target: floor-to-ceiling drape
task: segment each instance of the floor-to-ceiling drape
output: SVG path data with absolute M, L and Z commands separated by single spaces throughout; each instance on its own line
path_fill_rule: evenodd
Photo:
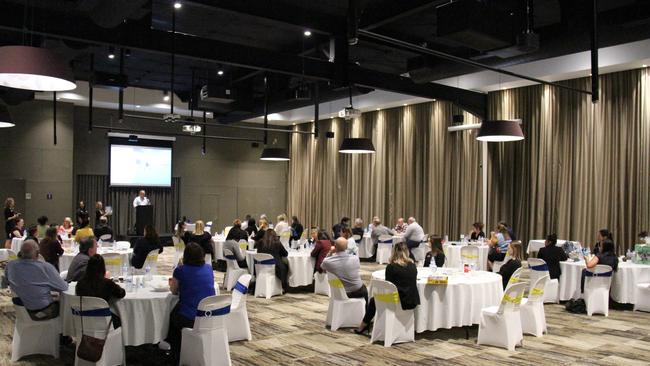
M 112 206 L 113 212 L 109 222 L 115 232 L 121 236 L 133 230 L 135 222 L 135 211 L 132 205 L 133 200 L 139 192 L 139 187 L 109 187 L 109 178 L 105 175 L 77 175 L 77 199 L 85 201 L 91 216 L 91 222 L 94 222 L 94 205 L 96 201 L 102 201 L 105 206 Z M 171 188 L 161 188 L 155 187 L 147 188 L 147 196 L 154 206 L 154 225 L 160 233 L 171 233 L 176 220 L 180 218 L 180 178 L 174 177 Z
M 546 233 L 556 232 L 560 237 L 593 244 L 598 228 L 609 228 L 613 233 L 618 252 L 622 253 L 634 243 L 638 232 L 650 228 L 650 73 L 648 68 L 601 75 L 600 101 L 594 105 L 589 96 L 554 87 L 538 85 L 489 93 L 489 116 L 496 119 L 519 118 L 523 120 L 524 142 L 490 144 L 489 195 L 488 211 L 491 224 L 501 219 L 509 222 L 522 239 L 543 238 Z M 572 86 L 586 90 L 590 90 L 590 78 L 584 78 L 564 82 Z
M 294 134 L 291 142 L 287 212 L 296 215 L 306 224 L 329 228 L 343 216 L 361 217 L 366 223 L 377 214 L 390 227 L 398 217 L 415 216 L 428 233 L 448 234 L 453 237 L 469 232 L 472 222 L 480 219 L 481 210 L 480 159 L 480 144 L 474 139 L 474 131 L 448 132 L 447 127 L 451 125 L 454 111 L 451 103 L 439 101 L 366 113 L 354 120 L 332 119 L 319 122 L 320 133 L 318 138 L 302 134 Z M 371 155 L 351 155 L 338 153 L 338 149 L 344 137 L 371 137 L 377 152 Z M 477 118 L 465 112 L 465 123 L 478 123 Z M 305 131 L 313 129 L 313 122 L 293 127 Z M 326 138 L 325 131 L 332 131 L 336 136 L 332 139 Z

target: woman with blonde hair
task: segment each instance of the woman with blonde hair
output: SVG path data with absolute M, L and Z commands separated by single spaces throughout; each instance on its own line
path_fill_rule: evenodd
M 205 225 L 202 220 L 197 220 L 195 223 L 195 227 L 194 232 L 185 232 L 183 240 L 186 245 L 193 242 L 198 244 L 203 250 L 205 254 L 210 254 L 214 260 L 214 252 L 212 238 L 211 233 L 204 231 Z
M 398 291 L 402 309 L 407 310 L 413 309 L 420 304 L 419 294 L 417 288 L 417 269 L 415 263 L 410 257 L 410 252 L 405 242 L 399 242 L 393 246 L 390 259 L 385 271 L 385 280 L 394 284 Z M 362 334 L 367 332 L 370 324 L 376 313 L 376 307 L 374 297 L 367 303 L 366 313 L 361 324 L 355 333 Z
M 266 230 L 270 229 L 269 228 L 269 224 L 267 220 L 263 218 L 262 217 L 259 221 L 258 229 L 257 233 L 253 236 L 253 240 L 257 243 L 257 242 L 261 241 L 265 234 Z
M 507 255 L 510 259 L 500 267 L 499 274 L 501 275 L 502 279 L 503 288 L 505 289 L 512 275 L 517 269 L 521 267 L 521 262 L 523 259 L 523 251 L 521 242 L 515 241 L 510 244 L 507 251 Z
M 11 239 L 13 230 L 17 222 L 20 217 L 20 213 L 15 210 L 15 201 L 13 197 L 8 197 L 5 201 L 5 207 L 4 211 L 6 240 L 5 247 L 10 248 L 11 244 Z

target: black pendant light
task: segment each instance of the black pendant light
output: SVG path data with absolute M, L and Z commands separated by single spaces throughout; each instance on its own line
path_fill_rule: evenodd
M 517 119 L 512 120 L 487 120 L 482 123 L 476 138 L 477 140 L 487 142 L 502 142 L 519 141 L 524 139 L 524 136 L 520 126 L 521 120 Z
M 278 140 L 274 140 L 271 146 L 267 145 L 268 137 L 268 132 L 266 129 L 264 132 L 264 142 L 265 146 L 260 157 L 260 160 L 267 161 L 289 161 L 290 159 L 288 150 L 284 148 L 273 147 Z M 268 84 L 267 75 L 264 78 L 264 129 L 268 128 Z
M 15 125 L 5 105 L 0 104 L 0 128 L 7 128 L 14 127 Z
M 0 85 L 13 88 L 37 91 L 64 91 L 71 90 L 76 88 L 72 72 L 63 59 L 59 57 L 53 52 L 47 49 L 37 47 L 23 46 L 4 46 L 0 48 Z
M 367 138 L 345 138 L 343 141 L 339 150 L 340 153 L 353 154 L 372 154 L 376 152 L 373 144 L 371 139 Z

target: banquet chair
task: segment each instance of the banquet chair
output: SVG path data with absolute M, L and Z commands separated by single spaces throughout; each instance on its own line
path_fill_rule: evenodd
M 207 221 L 204 227 L 204 232 L 207 232 L 211 234 L 211 228 L 213 223 L 212 221 L 208 221 L 208 223 Z
M 183 240 L 175 236 L 172 236 L 172 240 L 174 247 L 175 251 L 174 258 L 174 266 L 176 266 L 181 263 L 183 256 L 183 255 L 185 248 L 185 244 Z
M 327 275 L 328 274 L 324 273 L 314 272 L 314 294 L 318 294 L 328 296 L 329 298 L 331 292 L 330 291 L 330 286 L 328 282 Z
M 650 283 L 640 283 L 636 285 L 635 292 L 635 300 L 634 311 L 650 311 Z
M 377 311 L 371 336 L 371 344 L 378 340 L 384 340 L 384 347 L 389 347 L 394 343 L 415 342 L 415 326 L 414 310 L 403 310 L 396 286 L 392 283 L 387 281 L 374 279 L 372 282 L 372 293 L 376 306 Z
M 106 340 L 101 359 L 96 363 L 83 360 L 75 356 L 75 366 L 84 365 L 98 365 L 102 366 L 125 365 L 125 352 L 122 337 L 122 328 L 114 329 L 114 325 L 109 325 L 111 318 L 111 312 L 108 304 L 104 299 L 92 297 L 69 296 L 69 309 L 63 309 L 63 311 L 72 311 L 73 321 L 74 336 L 78 348 L 82 338 L 82 330 L 81 328 L 83 316 L 83 334 Z
M 15 323 L 12 343 L 11 348 L 11 362 L 16 362 L 21 358 L 28 355 L 37 354 L 41 354 L 52 355 L 55 359 L 59 358 L 59 335 L 61 332 L 61 318 L 57 317 L 53 319 L 42 321 L 34 321 L 30 316 L 18 297 L 13 297 L 12 301 L 14 305 L 15 315 Z
M 286 230 L 280 234 L 280 241 L 285 248 L 285 249 L 289 250 L 290 248 L 291 232 L 290 230 Z
M 182 336 L 180 356 L 180 365 L 193 366 L 231 365 L 230 351 L 228 341 L 228 334 L 224 322 L 226 318 L 225 316 L 230 313 L 231 303 L 231 297 L 227 295 L 217 295 L 203 298 L 199 303 L 193 328 L 184 328 L 182 331 Z
M 114 243 L 112 234 L 108 233 L 110 234 L 107 234 L 101 235 L 98 241 L 98 246 L 101 247 L 107 247 L 111 246 L 112 247 Z
M 249 273 L 242 275 L 233 287 L 231 308 L 230 313 L 226 315 L 225 321 L 229 342 L 244 340 L 252 340 L 252 335 L 250 330 L 250 326 L 246 304 L 248 288 L 252 277 Z
M 530 271 L 530 280 L 532 285 L 537 279 L 549 274 L 548 266 L 544 260 L 537 258 L 528 258 L 528 264 Z M 550 279 L 550 276 L 544 291 L 544 297 L 543 299 L 544 303 L 559 303 L 559 283 L 558 279 Z
M 492 272 L 497 273 L 498 273 L 502 265 L 510 260 L 511 257 L 508 255 L 506 255 L 503 261 L 494 261 L 492 267 Z
M 232 226 L 226 226 L 224 230 L 224 238 L 227 237 L 227 236 L 229 232 L 232 228 Z
M 326 321 L 326 325 L 333 331 L 343 327 L 357 327 L 361 322 L 365 313 L 365 299 L 361 298 L 348 298 L 344 288 L 343 284 L 339 278 L 333 274 L 327 273 L 326 275 L 328 280 L 330 296 Z
M 425 238 L 420 243 L 418 247 L 412 249 L 411 252 L 413 255 L 415 259 L 417 267 L 418 266 L 422 266 L 424 262 L 426 254 L 428 247 L 428 241 L 425 236 Z
M 148 265 L 149 266 L 151 270 L 150 274 L 152 275 L 156 275 L 157 273 L 157 266 L 159 253 L 159 249 L 155 249 L 151 251 L 150 251 L 146 258 L 144 263 L 141 269 L 145 269 Z
M 224 278 L 223 286 L 228 292 L 234 287 L 240 276 L 248 273 L 248 270 L 240 268 L 236 256 L 228 249 L 223 249 L 227 268 Z
M 238 243 L 240 250 L 243 254 L 246 254 L 246 250 L 248 250 L 249 242 L 246 240 L 240 240 Z
M 601 313 L 608 317 L 609 301 L 609 294 L 612 278 L 612 267 L 605 265 L 596 265 L 594 268 L 586 269 L 585 276 L 584 291 L 583 296 L 585 303 L 588 316 L 592 316 L 593 313 Z
M 123 258 L 121 254 L 117 253 L 107 253 L 102 256 L 105 263 L 106 271 L 110 272 L 112 277 L 118 277 L 125 274 L 121 274 L 123 263 Z
M 512 352 L 516 345 L 523 345 L 523 335 L 520 312 L 520 306 L 527 283 L 516 283 L 508 286 L 504 292 L 500 305 L 482 309 L 477 341 L 477 345 L 483 344 L 504 347 Z
M 511 276 L 509 280 L 508 285 L 509 286 L 516 283 L 522 282 L 526 282 L 527 281 L 523 281 L 521 277 L 523 273 L 524 270 L 523 267 L 520 267 L 516 269 Z
M 120 249 L 124 250 L 132 248 L 130 242 L 126 241 L 119 241 L 115 243 L 115 245 L 116 249 Z
M 474 268 L 479 269 L 479 247 L 469 245 L 465 245 L 460 247 L 461 259 L 461 266 L 465 263 L 474 265 Z
M 544 307 L 544 292 L 547 284 L 550 279 L 549 275 L 545 275 L 531 282 L 531 288 L 527 298 L 523 298 L 521 304 L 520 309 L 521 323 L 523 333 L 533 335 L 537 337 L 542 337 L 543 333 L 547 333 L 547 330 Z
M 275 276 L 275 259 L 270 254 L 262 253 L 257 253 L 253 255 L 255 265 L 254 265 L 256 276 L 255 297 L 265 297 L 269 299 L 273 296 L 282 294 L 282 285 L 280 279 Z
M 61 272 L 60 273 L 60 277 L 65 280 L 67 277 L 68 271 L 66 270 Z
M 378 239 L 378 245 L 377 249 L 376 258 L 378 264 L 383 264 L 388 263 L 392 249 L 393 245 L 393 240 L 392 236 L 388 235 L 380 235 Z

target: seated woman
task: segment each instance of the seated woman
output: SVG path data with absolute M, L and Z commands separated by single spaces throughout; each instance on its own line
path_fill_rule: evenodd
M 112 300 L 124 298 L 126 294 L 125 290 L 113 281 L 106 277 L 106 271 L 104 259 L 101 255 L 95 254 L 89 258 L 85 272 L 83 276 L 77 283 L 75 287 L 75 292 L 77 296 L 85 296 L 102 298 L 110 304 Z M 112 312 L 113 327 L 116 329 L 120 327 L 121 323 L 119 316 Z
M 250 218 L 249 220 L 248 218 L 247 225 L 245 231 L 246 231 L 249 237 L 257 235 L 258 231 L 255 220 L 254 218 Z
M 490 271 L 494 261 L 503 261 L 506 255 L 511 239 L 506 226 L 500 223 L 497 227 L 497 231 L 491 233 L 491 238 L 489 242 L 490 250 L 488 254 L 488 267 Z
M 425 256 L 424 267 L 430 267 L 433 259 L 436 267 L 443 267 L 446 259 L 443 249 L 442 244 L 442 238 L 439 236 L 430 236 L 429 241 L 430 250 Z
M 64 252 L 64 251 L 58 239 L 57 234 L 57 227 L 51 227 L 46 230 L 45 234 L 45 238 L 39 242 L 39 248 L 40 254 L 42 254 L 46 262 L 52 264 L 59 271 L 59 258 Z
M 385 280 L 394 284 L 398 291 L 402 309 L 407 310 L 413 309 L 420 304 L 420 300 L 417 285 L 417 269 L 413 260 L 409 258 L 410 252 L 405 242 L 398 242 L 393 247 L 390 259 L 385 271 Z M 376 312 L 376 307 L 374 297 L 367 303 L 366 313 L 361 324 L 355 333 L 362 334 L 368 331 L 369 325 L 374 317 Z
M 317 258 L 316 259 L 314 272 L 322 273 L 325 271 L 320 267 L 323 261 L 330 251 L 332 249 L 333 243 L 329 235 L 326 231 L 322 230 L 318 233 L 318 240 L 315 246 L 311 252 L 311 257 Z
M 186 245 L 183 256 L 183 264 L 175 269 L 173 273 L 173 277 L 169 279 L 171 293 L 179 296 L 179 301 L 170 314 L 170 318 L 168 334 L 166 340 L 170 347 L 177 364 L 180 357 L 180 348 L 183 328 L 193 328 L 199 302 L 207 297 L 215 295 L 214 280 L 213 273 L 211 265 L 205 263 L 205 254 L 200 245 L 191 242 Z M 165 344 L 161 342 L 160 348 L 165 348 Z
M 226 240 L 233 240 L 237 242 L 241 240 L 248 240 L 248 233 L 244 230 L 241 227 L 241 222 L 238 218 L 233 221 L 233 225 L 231 229 L 230 229 L 226 238 Z
M 184 237 L 184 241 L 186 244 L 191 242 L 196 243 L 201 246 L 205 254 L 210 254 L 213 260 L 215 259 L 213 246 L 212 237 L 210 233 L 204 230 L 205 226 L 203 221 L 197 220 L 195 223 L 195 227 L 194 232 L 186 232 Z
M 508 256 L 510 257 L 508 261 L 501 266 L 498 273 L 501 275 L 502 279 L 503 288 L 506 288 L 510 279 L 512 275 L 517 269 L 521 267 L 521 262 L 523 259 L 522 252 L 522 245 L 518 242 L 514 242 L 509 245 L 507 252 Z
M 594 245 L 592 252 L 594 255 L 598 254 L 601 250 L 602 243 L 606 240 L 609 240 L 613 242 L 613 234 L 607 229 L 600 229 L 597 234 L 597 241 Z
M 262 240 L 265 235 L 267 230 L 269 229 L 269 225 L 267 220 L 265 219 L 260 219 L 259 222 L 259 228 L 257 232 L 253 237 L 253 241 L 254 240 L 256 244 Z
M 307 241 L 308 247 L 312 248 L 315 247 L 316 244 L 318 240 L 318 233 L 319 231 L 317 227 L 311 227 L 310 232 L 310 236 Z
M 25 234 L 24 223 L 24 218 L 20 218 L 16 220 L 15 225 L 11 230 L 9 239 L 18 238 L 23 238 Z
M 354 221 L 354 225 L 351 230 L 353 235 L 358 235 L 362 237 L 363 237 L 364 233 L 364 223 L 362 219 L 360 218 L 356 218 Z
M 40 216 L 37 220 L 38 225 L 37 226 L 37 230 L 36 237 L 41 239 L 45 238 L 46 232 L 49 227 L 48 222 L 48 217 L 46 216 Z
M 604 239 L 600 244 L 600 248 L 599 252 L 589 258 L 588 257 L 584 257 L 585 264 L 588 269 L 594 268 L 597 265 L 607 265 L 611 267 L 613 271 L 617 271 L 618 267 L 618 258 L 616 255 L 614 242 L 610 239 Z M 581 279 L 581 292 L 584 292 L 584 285 L 586 273 L 587 269 L 583 269 Z
M 485 238 L 485 234 L 483 231 L 483 227 L 484 225 L 480 222 L 474 222 L 472 226 L 472 230 L 470 234 L 470 240 L 473 241 L 478 241 L 480 237 Z
M 357 255 L 358 251 L 358 246 L 355 240 L 354 241 L 352 230 L 346 227 L 341 230 L 341 236 L 345 238 L 348 242 L 347 252 L 352 255 Z
M 256 245 L 257 253 L 264 253 L 272 255 L 275 260 L 275 273 L 282 283 L 283 290 L 287 291 L 289 287 L 288 284 L 288 252 L 279 240 L 279 238 L 273 229 L 267 229 L 261 241 Z
M 72 221 L 70 217 L 65 217 L 63 221 L 63 224 L 58 227 L 58 232 L 57 234 L 64 239 L 70 238 L 73 232 L 74 228 L 73 224 L 72 226 Z
M 163 248 L 160 242 L 159 237 L 155 229 L 152 225 L 146 225 L 144 229 L 144 237 L 140 238 L 136 243 L 133 249 L 133 254 L 131 260 L 131 265 L 136 268 L 140 270 L 143 266 L 149 253 L 152 251 L 157 249 L 159 253 L 163 253 Z
M 81 220 L 80 227 L 76 230 L 74 238 L 74 240 L 78 243 L 83 239 L 87 237 L 94 237 L 94 232 L 92 228 L 90 227 L 90 223 L 87 215 L 82 217 L 80 220 Z

